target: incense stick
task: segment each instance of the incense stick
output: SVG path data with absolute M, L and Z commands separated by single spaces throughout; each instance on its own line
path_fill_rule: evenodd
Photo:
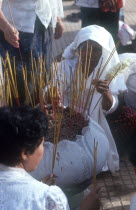
M 97 184 L 96 180 L 97 170 L 97 155 L 98 145 L 98 141 L 97 144 L 94 138 L 94 165 L 93 178 L 93 188 L 96 189 L 96 184 Z

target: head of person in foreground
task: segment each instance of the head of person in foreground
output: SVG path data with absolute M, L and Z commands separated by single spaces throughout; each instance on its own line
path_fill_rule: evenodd
M 44 113 L 37 108 L 23 107 L 15 107 L 11 108 L 7 107 L 1 107 L 0 110 L 0 164 L 3 164 L 12 167 L 16 167 L 25 169 L 28 172 L 33 171 L 37 166 L 41 159 L 43 155 L 44 150 L 43 146 L 44 138 L 46 135 L 48 126 L 48 122 L 46 117 Z

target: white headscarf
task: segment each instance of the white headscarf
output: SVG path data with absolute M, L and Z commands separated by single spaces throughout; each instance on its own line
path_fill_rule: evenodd
M 105 64 L 111 53 L 115 47 L 115 45 L 112 37 L 110 33 L 102 27 L 96 25 L 92 25 L 81 29 L 76 36 L 74 40 L 65 50 L 63 54 L 63 56 L 65 59 L 65 61 L 70 67 L 75 69 L 75 68 L 77 64 L 78 60 L 76 56 L 76 51 L 80 44 L 88 40 L 92 40 L 96 42 L 100 45 L 102 46 L 102 54 L 101 58 L 103 58 L 103 60 L 101 68 L 102 69 Z M 127 89 L 127 88 L 124 82 L 124 76 L 122 75 L 120 75 L 114 79 L 110 85 L 110 89 L 113 94 L 118 95 L 120 91 L 123 91 Z M 107 72 L 114 66 L 120 62 L 116 49 L 115 52 L 105 69 L 101 77 L 99 78 L 104 79 Z M 94 75 L 96 74 L 98 69 L 100 65 L 101 59 L 100 60 L 97 66 L 96 66 Z M 91 74 L 88 80 L 88 86 L 91 79 Z
M 85 27 L 80 30 L 77 34 L 74 40 L 65 50 L 63 54 L 63 57 L 67 59 L 70 59 L 74 57 L 75 56 L 75 52 L 81 43 L 82 43 L 88 40 L 92 40 L 97 42 L 99 44 L 106 50 L 107 50 L 110 54 L 115 46 L 113 39 L 110 33 L 102 27 L 101 27 L 97 25 L 91 25 L 86 27 Z M 117 60 L 119 63 L 119 59 L 117 53 L 117 52 L 115 52 L 114 56 Z

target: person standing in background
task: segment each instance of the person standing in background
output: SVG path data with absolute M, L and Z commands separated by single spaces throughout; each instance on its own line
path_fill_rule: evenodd
M 86 27 L 86 26 L 95 24 L 103 27 L 110 32 L 115 42 L 115 44 L 118 40 L 118 36 L 119 20 L 119 16 L 120 8 L 122 8 L 124 6 L 125 2 L 125 0 L 75 0 L 75 3 L 76 5 L 81 7 L 81 13 L 82 27 Z
M 52 52 L 53 30 L 53 26 L 55 29 L 54 39 L 58 39 L 62 36 L 63 32 L 63 26 L 60 17 L 63 17 L 63 11 L 62 0 L 18 0 L 0 0 L 0 54 L 3 59 L 8 51 L 10 58 L 12 64 L 13 58 L 14 56 L 16 61 L 17 79 L 18 86 L 20 94 L 23 98 L 24 90 L 21 79 L 22 69 L 23 66 L 26 66 L 28 74 L 28 78 L 29 80 L 31 69 L 31 51 L 33 56 L 37 60 L 41 56 L 46 59 L 46 69 L 49 74 L 50 67 L 52 62 Z

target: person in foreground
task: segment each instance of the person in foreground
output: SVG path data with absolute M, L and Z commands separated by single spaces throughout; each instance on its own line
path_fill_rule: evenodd
M 36 108 L 24 107 L 11 108 L 5 107 L 0 107 L 0 145 L 1 143 L 0 152 L 0 209 L 2 210 L 6 209 L 11 210 L 23 209 L 28 210 L 41 210 L 45 209 L 50 210 L 68 210 L 69 206 L 66 197 L 59 187 L 55 186 L 49 186 L 43 183 L 36 180 L 27 173 L 32 171 L 36 168 L 42 157 L 44 151 L 43 146 L 48 127 L 48 122 L 45 114 Z M 88 196 L 82 203 L 80 209 L 83 210 L 99 210 L 99 200 L 96 189 L 91 193 Z

